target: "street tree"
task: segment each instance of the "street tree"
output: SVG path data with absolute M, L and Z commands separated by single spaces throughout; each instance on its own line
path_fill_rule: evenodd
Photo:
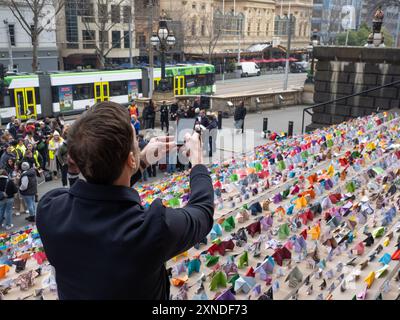
M 368 37 L 371 33 L 372 31 L 370 27 L 365 23 L 363 23 L 357 31 L 352 31 L 354 30 L 349 31 L 348 41 L 348 45 L 351 46 L 363 46 L 367 43 Z M 385 40 L 385 45 L 390 48 L 393 44 L 393 37 L 388 30 L 384 27 L 383 26 L 382 30 Z M 346 32 L 342 32 L 344 33 L 340 33 L 337 37 L 337 41 L 339 45 L 345 45 L 347 36 Z
M 32 40 L 32 71 L 35 72 L 38 70 L 38 55 L 39 37 L 42 32 L 47 31 L 55 31 L 55 23 L 56 17 L 63 7 L 66 1 L 62 0 L 3 0 L 9 8 L 16 19 L 24 30 Z

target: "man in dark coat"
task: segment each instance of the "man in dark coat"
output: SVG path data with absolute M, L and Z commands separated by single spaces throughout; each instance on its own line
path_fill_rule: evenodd
M 155 199 L 148 209 L 144 208 L 138 192 L 131 187 L 141 176 L 146 167 L 162 159 L 168 150 L 174 150 L 177 146 L 172 142 L 167 142 L 166 137 L 153 138 L 141 153 L 127 110 L 112 102 L 103 102 L 89 110 L 74 123 L 69 132 L 68 141 L 68 150 L 71 160 L 77 165 L 87 182 L 79 180 L 69 189 L 56 189 L 49 192 L 42 198 L 38 206 L 37 225 L 49 262 L 55 267 L 59 299 L 169 299 L 169 280 L 165 264 L 168 260 L 190 248 L 201 241 L 211 230 L 213 224 L 214 202 L 214 193 L 208 169 L 203 164 L 199 134 L 195 133 L 186 137 L 186 149 L 190 151 L 189 156 L 193 167 L 190 174 L 190 197 L 187 205 L 179 210 L 165 207 L 160 199 Z
M 246 108 L 245 108 L 243 100 L 242 102 L 241 100 L 239 104 L 236 108 L 234 114 L 235 129 L 239 130 L 240 133 L 240 129 L 244 134 L 244 122 L 247 112 Z

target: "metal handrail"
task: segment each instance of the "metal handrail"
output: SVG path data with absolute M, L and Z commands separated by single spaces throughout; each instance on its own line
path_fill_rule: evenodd
M 304 127 L 305 113 L 306 113 L 312 116 L 314 114 L 309 111 L 309 110 L 318 107 L 327 105 L 334 104 L 339 101 L 345 100 L 350 98 L 381 89 L 387 87 L 393 86 L 397 84 L 400 84 L 400 80 L 399 80 L 383 85 L 373 88 L 356 93 L 346 96 L 332 100 L 325 102 L 316 104 L 310 107 L 305 108 L 303 109 L 302 124 L 302 130 L 301 132 L 303 135 L 304 131 Z

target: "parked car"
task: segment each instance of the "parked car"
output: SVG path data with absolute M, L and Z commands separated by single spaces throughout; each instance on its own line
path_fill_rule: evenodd
M 300 64 L 294 63 L 293 63 L 291 64 L 290 65 L 290 72 L 293 73 L 304 73 L 308 71 Z

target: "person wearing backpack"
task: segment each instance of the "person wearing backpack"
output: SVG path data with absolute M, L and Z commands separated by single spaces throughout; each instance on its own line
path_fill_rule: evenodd
M 36 173 L 35 169 L 30 167 L 29 163 L 23 161 L 21 168 L 23 172 L 21 178 L 19 190 L 21 195 L 25 202 L 29 211 L 29 216 L 25 219 L 30 222 L 35 222 L 36 211 L 35 202 L 35 196 L 37 193 L 37 182 Z
M 19 191 L 12 179 L 9 178 L 6 171 L 3 168 L 0 172 L 0 223 L 6 230 L 10 230 L 13 226 L 12 221 L 12 217 L 14 201 L 14 195 Z M 3 223 L 3 219 L 6 221 Z

